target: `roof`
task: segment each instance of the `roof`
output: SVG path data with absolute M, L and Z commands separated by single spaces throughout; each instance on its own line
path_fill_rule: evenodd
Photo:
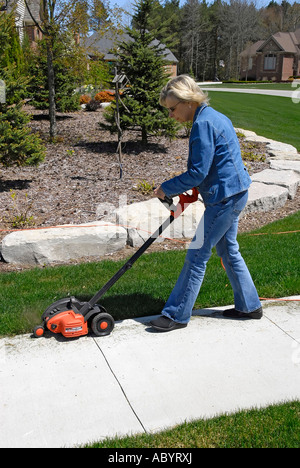
M 260 48 L 257 50 L 259 51 L 269 42 L 273 40 L 279 47 L 282 51 L 290 53 L 298 53 L 299 49 L 299 45 L 296 36 L 297 35 L 293 32 L 278 32 L 274 34 L 268 39 L 268 40 L 264 42 Z
M 246 48 L 240 55 L 243 56 L 249 57 L 254 56 L 257 52 L 257 51 L 265 41 L 264 40 L 260 40 Z
M 38 23 L 41 19 L 41 4 L 40 0 L 28 0 L 27 2 L 32 15 Z M 33 23 L 33 21 L 31 17 L 27 8 L 26 6 L 25 11 L 24 19 L 25 23 Z
M 84 43 L 87 48 L 90 55 L 93 55 L 93 51 L 104 55 L 104 60 L 116 60 L 116 56 L 112 51 L 117 47 L 118 43 L 123 41 L 127 42 L 132 40 L 129 35 L 125 32 L 114 33 L 109 31 L 105 33 L 97 32 L 94 33 L 86 39 L 85 39 Z M 155 46 L 159 46 L 159 48 L 164 49 L 164 56 L 166 61 L 173 63 L 178 63 L 177 59 L 171 51 L 162 44 L 156 39 L 150 44 Z
M 274 41 L 277 45 L 280 50 L 284 52 L 298 54 L 300 53 L 300 27 L 294 32 L 278 32 L 269 37 L 267 40 L 258 41 L 247 48 L 239 55 L 244 56 L 254 56 L 257 52 L 261 52 L 264 48 L 270 41 Z
M 295 32 L 291 32 L 283 33 L 279 32 L 275 34 L 273 36 L 277 41 L 285 52 L 297 53 L 299 52 L 300 34 L 300 29 L 299 29 Z M 299 35 L 299 39 L 297 39 L 297 35 Z

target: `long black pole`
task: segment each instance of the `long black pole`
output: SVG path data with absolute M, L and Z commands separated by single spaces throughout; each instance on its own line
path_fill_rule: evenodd
M 131 268 L 136 261 L 162 233 L 174 220 L 174 216 L 172 214 L 165 221 L 148 239 L 135 253 L 107 283 L 92 297 L 90 301 L 86 302 L 80 310 L 80 313 L 83 315 L 89 311 L 108 290 L 112 287 L 127 270 Z

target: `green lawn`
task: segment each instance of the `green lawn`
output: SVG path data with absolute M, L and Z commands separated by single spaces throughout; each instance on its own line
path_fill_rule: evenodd
M 290 144 L 294 146 L 300 151 L 300 104 L 293 103 L 291 99 L 285 97 L 245 94 L 228 92 L 208 91 L 211 106 L 228 116 L 232 121 L 234 126 L 248 130 L 252 130 L 259 135 Z
M 20 272 L 4 273 L 0 274 L 0 335 L 26 333 L 31 332 L 34 326 L 40 323 L 40 318 L 45 309 L 56 300 L 73 295 L 82 301 L 89 300 L 124 263 L 106 260 L 100 262 L 69 266 L 51 267 Z M 279 235 L 275 232 L 300 230 L 300 212 L 265 227 L 257 232 L 268 232 L 268 235 L 254 236 L 246 233 L 238 236 L 241 251 L 247 263 L 261 297 L 280 297 L 299 294 L 300 290 L 300 232 Z M 184 261 L 185 251 L 168 251 L 143 255 L 136 263 L 106 294 L 100 302 L 116 320 L 159 314 L 175 283 Z M 219 258 L 214 251 L 207 267 L 207 272 L 195 308 L 219 306 L 233 303 L 233 295 Z
M 186 448 L 300 448 L 300 402 L 296 401 L 278 405 L 270 406 L 262 410 L 255 409 L 248 411 L 243 411 L 230 415 L 225 415 L 207 420 L 199 420 L 179 425 L 174 428 L 155 434 L 148 434 L 109 439 L 83 447 L 100 448 L 180 448 Z

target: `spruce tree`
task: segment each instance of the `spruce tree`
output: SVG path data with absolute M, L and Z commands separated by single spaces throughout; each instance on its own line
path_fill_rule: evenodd
M 0 17 L 0 84 L 5 92 L 1 94 L 0 105 L 0 164 L 4 166 L 19 165 L 35 165 L 42 161 L 45 155 L 45 149 L 37 136 L 31 133 L 30 129 L 27 125 L 31 118 L 22 110 L 23 102 L 26 92 L 29 79 L 22 74 L 23 66 L 22 52 L 13 14 L 0 13 Z
M 79 109 L 79 95 L 73 91 L 77 87 L 76 77 L 72 69 L 63 58 L 64 54 L 64 46 L 57 40 L 53 48 L 53 53 L 56 58 L 53 61 L 56 111 L 63 112 L 71 112 Z M 35 51 L 31 52 L 30 62 L 27 70 L 32 78 L 28 91 L 28 95 L 31 99 L 31 104 L 38 109 L 49 109 L 49 87 L 48 78 L 47 55 L 46 44 L 44 40 L 40 40 Z
M 147 143 L 148 137 L 154 135 L 165 135 L 171 137 L 175 136 L 177 129 L 177 125 L 168 116 L 168 112 L 159 105 L 159 96 L 162 88 L 168 79 L 164 66 L 166 65 L 164 47 L 156 40 L 154 34 L 148 31 L 148 24 L 153 6 L 154 0 L 138 0 L 135 5 L 135 11 L 133 17 L 133 21 L 134 27 L 126 29 L 129 40 L 118 43 L 118 57 L 119 55 L 118 67 L 119 73 L 124 73 L 127 77 L 129 81 L 129 86 L 124 93 L 122 100 L 124 104 L 120 106 L 120 125 L 122 130 L 131 129 L 136 129 L 140 131 L 143 143 Z M 114 122 L 113 115 L 115 108 L 113 107 L 106 112 L 106 117 L 110 124 L 109 129 L 113 132 L 117 131 Z

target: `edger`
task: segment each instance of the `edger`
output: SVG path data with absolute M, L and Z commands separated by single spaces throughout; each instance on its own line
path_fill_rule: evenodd
M 186 193 L 179 195 L 179 203 L 175 206 L 172 198 L 167 197 L 163 200 L 159 200 L 170 210 L 170 216 L 164 222 L 135 253 L 95 295 L 87 302 L 83 302 L 74 297 L 69 297 L 58 300 L 49 306 L 42 315 L 42 323 L 34 328 L 33 332 L 34 338 L 42 337 L 47 329 L 56 334 L 61 334 L 67 338 L 77 337 L 88 334 L 90 329 L 93 331 L 96 336 L 102 336 L 109 335 L 113 330 L 115 323 L 114 318 L 107 312 L 103 306 L 98 303 L 101 298 L 121 277 L 126 272 L 173 221 L 179 217 L 189 204 L 198 200 L 198 191 L 194 188 L 191 194 Z

